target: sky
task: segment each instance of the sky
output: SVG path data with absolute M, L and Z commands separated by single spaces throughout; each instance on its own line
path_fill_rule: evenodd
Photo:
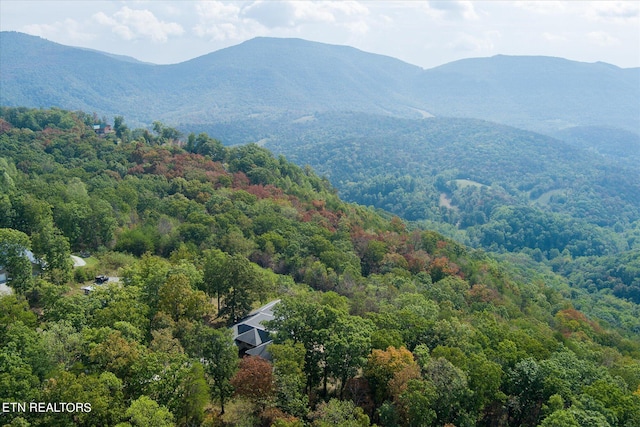
M 604 61 L 624 68 L 640 66 L 640 0 L 583 2 L 573 1 L 284 1 L 268 0 L 246 1 L 59 1 L 0 0 L 0 30 L 24 32 L 66 45 L 90 48 L 133 57 L 139 60 L 159 64 L 177 63 L 246 41 L 255 37 L 293 37 L 326 43 L 351 46 L 369 52 L 391 56 L 425 69 L 463 58 L 492 56 L 497 54 L 555 56 L 583 62 Z

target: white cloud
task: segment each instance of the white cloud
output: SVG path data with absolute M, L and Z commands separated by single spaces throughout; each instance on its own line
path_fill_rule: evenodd
M 370 26 L 367 22 L 363 21 L 352 21 L 341 25 L 347 29 L 350 33 L 358 35 L 364 35 L 370 31 Z
M 180 17 L 183 15 L 183 11 L 180 7 L 171 5 L 172 4 L 167 4 L 165 7 L 166 14 L 178 17 Z
M 124 6 L 110 17 L 103 12 L 99 12 L 93 15 L 93 19 L 99 24 L 110 27 L 113 32 L 125 40 L 131 40 L 141 38 L 151 39 L 154 42 L 166 42 L 170 36 L 176 36 L 181 35 L 185 32 L 180 24 L 172 22 L 165 22 L 160 20 L 150 11 L 146 9 L 134 9 Z
M 605 47 L 618 45 L 620 42 L 620 40 L 604 31 L 597 31 L 593 32 L 587 33 L 587 37 L 595 44 Z
M 448 1 L 429 1 L 428 6 L 428 13 L 437 18 L 443 18 L 451 20 L 478 20 L 478 15 L 475 10 L 473 3 L 470 1 L 454 1 L 450 0 Z
M 311 22 L 330 23 L 336 22 L 336 18 L 333 8 L 318 3 L 292 1 L 287 3 L 290 9 L 292 10 L 293 18 L 292 22 L 294 25 Z
M 473 52 L 476 54 L 485 54 L 493 52 L 495 48 L 495 39 L 501 38 L 501 32 L 495 31 L 488 31 L 479 36 L 472 35 L 467 33 L 459 33 L 457 37 L 453 41 L 448 44 L 448 47 L 456 51 Z
M 196 13 L 198 17 L 198 22 L 193 28 L 195 34 L 199 37 L 206 37 L 212 40 L 219 41 L 224 41 L 231 40 L 236 41 L 254 37 L 261 34 L 261 29 L 254 23 L 248 22 L 241 18 L 241 9 L 236 3 L 226 3 L 219 1 L 201 1 L 196 4 Z
M 309 23 L 316 23 L 354 25 L 353 16 L 359 22 L 358 18 L 366 17 L 369 13 L 368 8 L 358 1 L 322 1 L 318 2 L 310 1 L 270 1 L 260 0 L 252 3 L 242 10 L 242 16 L 252 19 L 269 28 L 288 27 L 295 27 Z
M 120 23 L 114 19 L 108 16 L 104 12 L 99 12 L 95 14 L 94 13 L 93 18 L 97 23 L 111 28 L 112 32 L 113 32 L 122 38 L 126 40 L 131 40 L 135 38 L 135 36 L 128 26 Z
M 369 9 L 361 3 L 356 1 L 270 1 L 258 0 L 246 4 L 236 3 L 227 3 L 219 1 L 201 1 L 195 6 L 198 17 L 198 24 L 193 28 L 196 35 L 221 41 L 225 40 L 244 39 L 262 35 L 270 35 L 277 34 L 281 36 L 299 35 L 309 26 L 320 25 L 343 28 L 352 34 L 363 34 L 369 31 L 370 26 L 366 19 L 369 14 Z
M 518 1 L 511 3 L 517 7 L 531 12 L 548 15 L 551 14 L 556 14 L 567 10 L 567 2 L 561 1 Z
M 59 21 L 52 24 L 34 24 L 26 25 L 21 29 L 26 33 L 50 39 L 59 38 L 67 42 L 75 43 L 94 39 L 95 35 L 84 30 L 83 26 L 78 21 L 68 18 L 63 21 Z
M 232 19 L 237 19 L 241 9 L 236 4 L 228 4 L 218 1 L 201 1 L 196 6 L 196 11 L 201 19 L 209 20 Z
M 257 1 L 242 9 L 241 16 L 251 19 L 268 28 L 275 28 L 294 27 L 296 24 L 296 20 L 306 19 L 304 5 L 301 12 L 296 11 L 295 2 L 281 1 Z M 324 16 L 325 20 L 333 17 Z
M 333 9 L 342 13 L 348 16 L 366 16 L 370 14 L 369 10 L 363 3 L 356 1 L 338 1 L 336 2 L 328 2 L 329 6 Z
M 544 39 L 550 42 L 565 42 L 569 40 L 566 36 L 558 34 L 547 32 L 543 32 L 542 35 Z
M 640 3 L 633 1 L 596 1 L 589 3 L 585 15 L 590 20 L 605 22 L 624 23 L 636 23 L 640 22 Z
M 248 32 L 238 25 L 230 22 L 225 22 L 213 25 L 199 24 L 194 28 L 195 33 L 200 37 L 208 37 L 212 40 L 219 41 L 233 40 L 234 41 L 242 40 L 253 37 L 260 34 L 259 30 L 253 33 Z

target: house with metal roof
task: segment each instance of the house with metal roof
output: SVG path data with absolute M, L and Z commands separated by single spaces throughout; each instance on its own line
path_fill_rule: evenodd
M 275 300 L 252 312 L 246 317 L 232 327 L 234 341 L 238 348 L 239 356 L 250 355 L 258 356 L 270 360 L 271 357 L 267 350 L 267 346 L 272 342 L 269 332 L 264 325 L 264 322 L 274 319 L 273 311 L 273 307 L 278 304 L 281 300 Z
M 10 280 L 9 271 L 5 270 L 4 266 L 0 265 L 0 282 L 2 293 L 10 293 L 10 288 L 6 285 Z M 22 254 L 27 257 L 31 264 L 35 274 L 42 265 L 42 261 L 35 258 L 35 255 L 29 250 L 25 249 Z

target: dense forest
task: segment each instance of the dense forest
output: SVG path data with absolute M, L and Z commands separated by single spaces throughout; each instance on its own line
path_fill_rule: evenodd
M 0 107 L 0 264 L 8 271 L 13 292 L 0 297 L 0 402 L 87 402 L 91 411 L 2 412 L 0 423 L 15 426 L 304 426 L 567 426 L 630 427 L 640 425 L 640 385 L 639 230 L 632 202 L 638 181 L 627 180 L 630 190 L 615 200 L 621 208 L 614 219 L 588 208 L 591 218 L 575 228 L 566 213 L 524 205 L 491 210 L 491 219 L 468 219 L 477 242 L 493 234 L 492 224 L 536 218 L 551 235 L 505 235 L 500 256 L 466 246 L 428 228 L 370 208 L 342 201 L 329 181 L 255 144 L 228 147 L 204 133 L 186 134 L 156 121 L 151 129 L 130 129 L 120 115 L 110 120 L 81 112 Z M 278 298 L 274 319 L 267 325 L 275 341 L 269 348 L 272 361 L 254 357 L 240 358 L 229 328 L 253 309 Z M 443 174 L 431 184 L 461 205 L 463 191 L 492 193 L 490 200 L 517 194 L 455 180 L 480 177 L 484 170 L 467 170 L 468 178 Z M 81 289 L 102 274 L 119 278 L 85 292 Z M 532 180 L 524 191 L 550 191 L 551 184 Z M 623 242 L 602 231 L 617 225 L 626 236 Z M 71 253 L 85 257 L 87 266 L 73 267 Z M 112 124 L 114 132 L 96 133 L 107 124 Z M 568 200 L 569 209 L 580 210 L 580 203 Z M 35 255 L 35 266 L 26 255 L 27 249 Z
M 467 245 L 496 253 L 522 253 L 569 278 L 574 285 L 595 291 L 605 288 L 615 291 L 616 295 L 639 302 L 637 275 L 627 275 L 624 279 L 595 266 L 594 260 L 605 255 L 610 260 L 636 260 L 640 252 L 640 170 L 635 160 L 640 154 L 640 142 L 610 129 L 575 130 L 571 135 L 582 136 L 567 142 L 538 134 L 475 119 L 441 118 L 415 120 L 350 113 L 329 113 L 267 121 L 250 120 L 209 125 L 193 125 L 194 129 L 213 133 L 230 142 L 255 141 L 301 165 L 309 164 L 336 187 L 342 199 L 379 208 L 438 231 Z M 585 272 L 591 279 L 583 280 L 567 273 L 574 270 Z

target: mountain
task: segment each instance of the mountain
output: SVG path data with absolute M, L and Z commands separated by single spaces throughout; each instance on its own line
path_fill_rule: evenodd
M 200 109 L 197 115 L 201 120 L 216 120 L 219 114 L 224 116 L 236 115 L 240 112 L 261 115 L 286 112 L 303 113 L 337 110 L 348 111 L 352 110 L 403 116 L 419 114 L 410 107 L 416 102 L 409 95 L 405 83 L 407 76 L 416 76 L 421 72 L 419 68 L 388 57 L 366 53 L 350 47 L 329 45 L 296 39 L 257 38 L 233 47 L 221 50 L 180 64 L 168 66 L 166 77 L 180 86 L 181 90 L 198 101 L 188 112 Z M 185 122 L 189 116 L 181 115 L 180 120 Z
M 144 83 L 144 76 L 152 75 L 157 66 L 134 63 L 110 56 L 99 52 L 65 46 L 36 37 L 14 32 L 3 32 L 0 38 L 1 59 L 0 64 L 0 101 L 1 105 L 44 107 L 54 106 L 80 110 L 94 111 L 102 115 L 120 111 L 128 115 L 139 109 L 141 105 L 149 104 L 148 98 L 158 87 Z M 121 105 L 132 106 L 123 111 Z
M 584 125 L 605 125 L 622 128 L 640 134 L 640 68 L 624 69 L 605 63 L 582 63 L 559 58 L 527 56 L 509 56 L 499 55 L 489 58 L 465 59 L 424 71 L 413 84 L 419 97 L 427 103 L 427 109 L 440 116 L 473 117 L 507 124 L 521 128 L 544 132 Z
M 208 122 L 214 119 L 240 117 L 252 115 L 280 115 L 286 111 L 307 112 L 330 110 L 372 111 L 380 114 L 419 115 L 406 105 L 410 102 L 401 86 L 407 75 L 416 76 L 420 68 L 384 56 L 368 54 L 349 47 L 333 46 L 293 39 L 255 39 L 235 47 L 221 50 L 180 64 L 159 66 L 120 60 L 109 55 L 59 45 L 39 38 L 18 33 L 3 32 L 1 39 L 1 80 L 3 89 L 0 98 L 2 105 L 43 107 L 48 106 L 95 111 L 101 115 L 123 115 L 132 123 L 148 123 L 157 119 L 172 122 Z
M 0 112 L 0 262 L 11 270 L 9 285 L 16 293 L 0 297 L 0 395 L 19 409 L 2 410 L 7 425 L 53 426 L 136 425 L 281 425 L 434 426 L 640 426 L 640 305 L 630 301 L 640 296 L 640 284 L 631 280 L 640 267 L 640 253 L 595 264 L 595 274 L 572 278 L 586 282 L 587 289 L 569 287 L 569 282 L 551 271 L 497 259 L 494 255 L 470 249 L 433 231 L 409 227 L 401 221 L 340 200 L 326 180 L 255 145 L 227 147 L 203 134 L 185 144 L 147 133 L 148 140 L 124 140 L 94 133 L 91 113 L 1 107 Z M 267 331 L 240 330 L 233 337 L 230 326 L 267 301 L 275 302 Z M 22 253 L 28 246 L 47 262 L 36 281 Z M 240 355 L 269 338 L 271 361 Z M 609 275 L 625 284 L 624 300 L 599 285 Z M 87 265 L 71 270 L 70 250 L 91 252 Z M 63 409 L 34 411 L 20 410 L 28 402 L 44 401 Z M 93 278 L 105 272 L 121 279 L 96 285 Z M 562 254 L 555 261 L 570 263 Z
M 177 65 L 152 65 L 81 49 L 68 47 L 16 32 L 2 32 L 0 38 L 0 104 L 10 106 L 59 107 L 92 111 L 109 116 L 122 115 L 131 123 L 148 124 L 154 119 L 173 123 L 208 123 L 248 117 L 277 117 L 290 114 L 300 115 L 328 111 L 349 111 L 409 118 L 436 116 L 474 117 L 538 131 L 551 132 L 575 126 L 604 126 L 623 129 L 640 135 L 640 69 L 623 69 L 604 63 L 588 64 L 556 58 L 499 56 L 458 61 L 428 70 L 388 57 L 364 52 L 353 48 L 292 39 L 257 38 Z
M 380 208 L 410 220 L 427 220 L 451 225 L 457 237 L 466 242 L 489 249 L 517 251 L 527 248 L 541 251 L 544 256 L 567 249 L 574 256 L 612 254 L 634 246 L 633 240 L 615 232 L 626 228 L 640 217 L 640 170 L 637 163 L 598 153 L 545 135 L 476 119 L 454 118 L 409 119 L 353 113 L 324 113 L 300 118 L 262 123 L 256 119 L 213 125 L 192 126 L 191 131 L 211 133 L 230 143 L 240 144 L 255 141 L 301 165 L 308 164 L 331 181 L 345 200 Z
M 554 132 L 553 136 L 575 146 L 590 150 L 605 156 L 636 165 L 640 164 L 640 135 L 626 130 L 602 126 L 577 126 L 564 129 Z

